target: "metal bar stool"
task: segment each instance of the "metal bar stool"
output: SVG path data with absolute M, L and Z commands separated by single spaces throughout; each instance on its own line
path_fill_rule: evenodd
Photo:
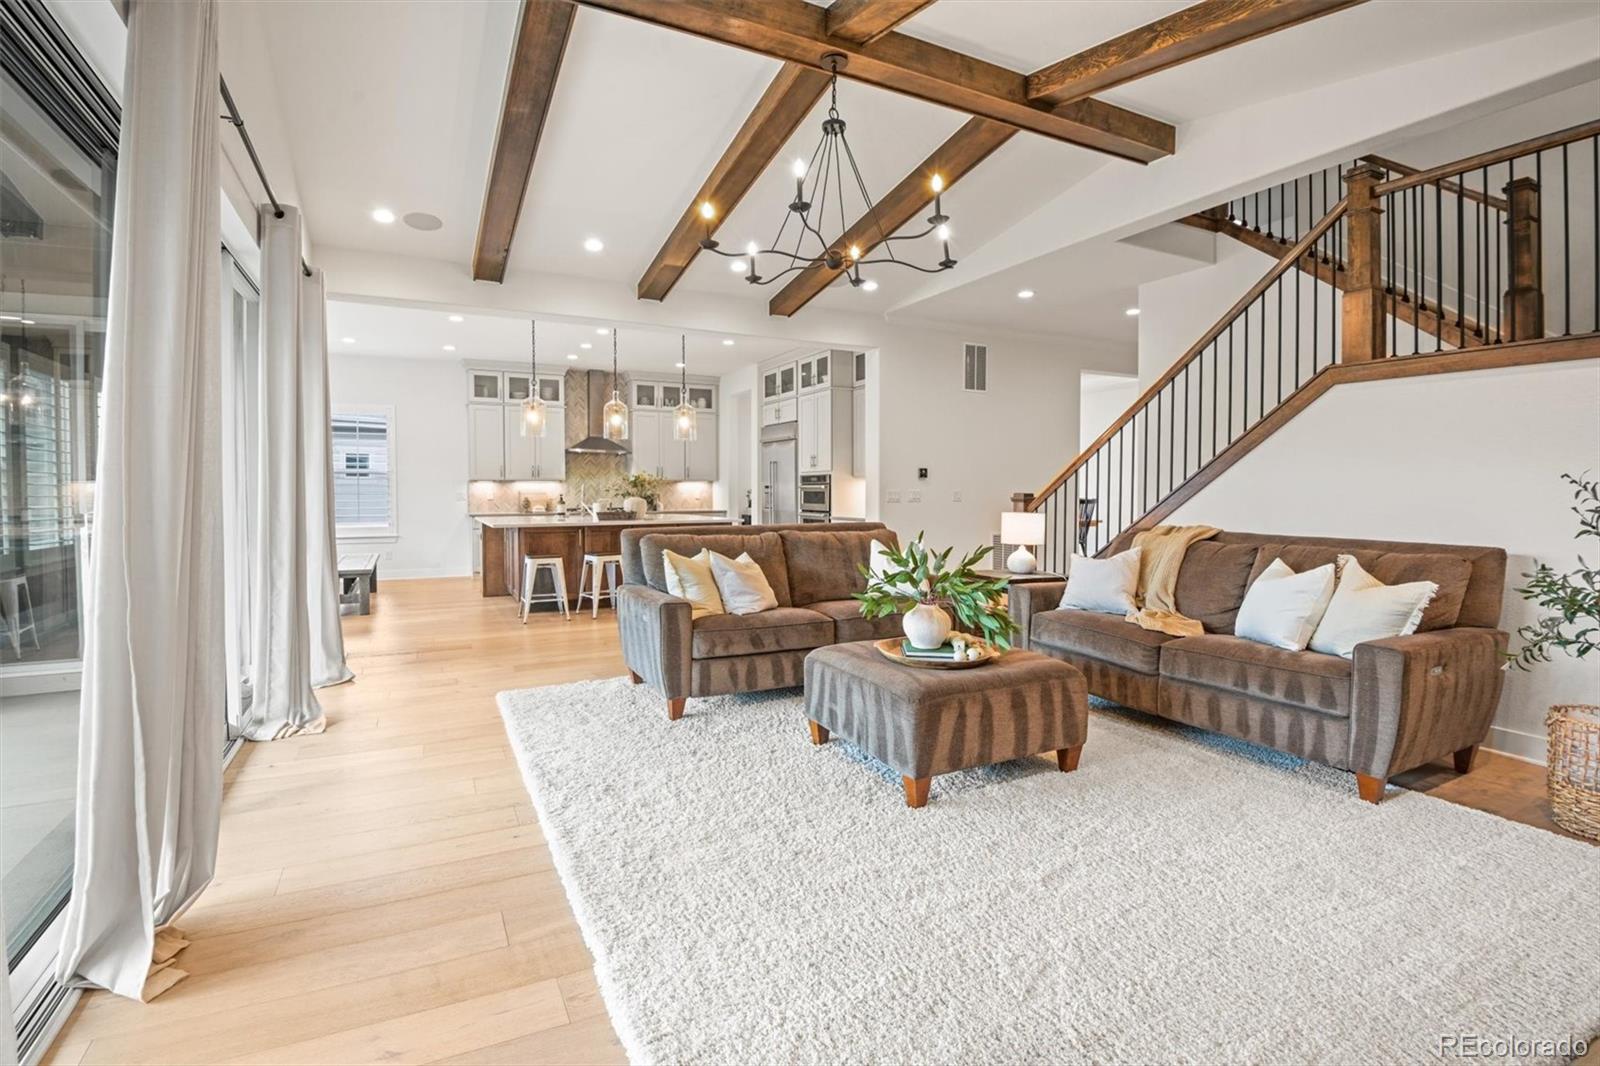
M 580 589 L 577 601 L 577 609 L 581 611 L 583 597 L 587 595 L 591 601 L 591 617 L 598 617 L 599 598 L 603 595 L 614 610 L 616 589 L 620 583 L 620 554 L 605 554 L 585 553 L 580 574 Z
M 14 576 L 0 580 L 0 621 L 4 622 L 14 653 L 20 660 L 22 653 L 22 634 L 30 633 L 35 650 L 41 649 L 35 622 L 35 612 L 26 576 Z M 22 621 L 24 609 L 26 613 L 26 622 Z
M 522 584 L 520 599 L 519 617 L 524 625 L 532 605 L 553 602 L 557 603 L 563 617 L 570 621 L 570 613 L 564 576 L 564 565 L 562 557 L 548 557 L 525 555 L 523 561 Z M 552 576 L 553 592 L 534 593 L 537 575 L 547 569 Z

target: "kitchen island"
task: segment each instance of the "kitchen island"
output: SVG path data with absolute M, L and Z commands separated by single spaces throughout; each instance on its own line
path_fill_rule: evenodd
M 520 591 L 522 558 L 526 555 L 562 557 L 569 599 L 575 604 L 579 591 L 578 583 L 584 554 L 617 554 L 620 549 L 620 531 L 628 528 L 732 524 L 724 514 L 678 514 L 656 513 L 621 519 L 592 517 L 582 513 L 565 517 L 547 514 L 502 514 L 473 516 L 482 533 L 482 593 L 485 597 L 518 595 Z

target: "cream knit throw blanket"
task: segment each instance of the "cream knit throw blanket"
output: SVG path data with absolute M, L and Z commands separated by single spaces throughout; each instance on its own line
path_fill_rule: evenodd
M 1126 620 L 1147 629 L 1175 636 L 1196 636 L 1205 633 L 1202 624 L 1179 613 L 1176 606 L 1175 587 L 1185 553 L 1192 544 L 1215 536 L 1220 530 L 1205 525 L 1182 526 L 1161 525 L 1137 534 L 1133 541 L 1133 547 L 1141 549 L 1140 566 L 1136 596 L 1137 609 L 1126 615 Z

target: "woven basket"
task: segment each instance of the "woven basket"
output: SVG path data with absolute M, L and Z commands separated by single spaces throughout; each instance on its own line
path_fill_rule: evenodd
M 1550 708 L 1546 721 L 1548 733 L 1547 779 L 1555 822 L 1569 831 L 1593 839 L 1600 839 L 1600 707 L 1588 705 L 1558 705 Z

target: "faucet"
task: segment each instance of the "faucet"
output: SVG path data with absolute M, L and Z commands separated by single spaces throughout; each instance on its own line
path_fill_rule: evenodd
M 584 501 L 585 491 L 584 485 L 580 484 L 577 491 L 577 496 L 579 508 L 589 514 L 591 518 L 597 521 L 599 520 L 599 510 L 598 503 L 588 503 Z

